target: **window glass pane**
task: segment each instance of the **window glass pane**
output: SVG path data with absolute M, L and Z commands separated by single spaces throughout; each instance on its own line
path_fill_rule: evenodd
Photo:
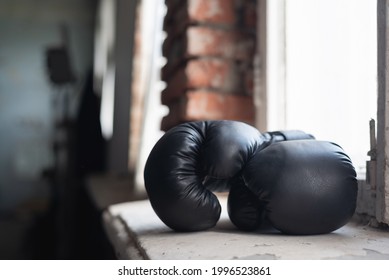
M 296 0 L 286 1 L 285 24 L 286 57 L 285 92 L 286 110 L 285 129 L 302 129 L 315 135 L 317 139 L 333 141 L 341 145 L 351 157 L 358 171 L 363 172 L 369 148 L 369 120 L 376 117 L 377 100 L 376 39 L 376 1 L 368 0 Z

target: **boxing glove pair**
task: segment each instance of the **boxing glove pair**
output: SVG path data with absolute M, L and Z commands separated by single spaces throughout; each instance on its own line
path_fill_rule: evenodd
M 332 143 L 317 141 L 310 135 L 299 131 L 261 133 L 253 127 L 237 121 L 201 121 L 181 124 L 166 132 L 153 148 L 147 160 L 144 172 L 145 185 L 152 207 L 161 220 L 172 229 L 179 231 L 194 231 L 203 230 L 213 227 L 220 217 L 221 206 L 213 191 L 229 191 L 228 212 L 231 220 L 240 230 L 255 230 L 267 218 L 277 229 L 290 234 L 315 234 L 333 231 L 346 223 L 354 213 L 357 190 L 355 172 L 350 160 L 340 147 Z

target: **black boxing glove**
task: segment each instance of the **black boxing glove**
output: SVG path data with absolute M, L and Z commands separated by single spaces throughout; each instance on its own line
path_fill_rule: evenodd
M 180 231 L 194 231 L 207 229 L 214 226 L 220 217 L 221 208 L 217 198 L 211 191 L 224 191 L 229 189 L 229 179 L 236 176 L 261 144 L 265 143 L 266 139 L 258 130 L 251 126 L 237 121 L 202 121 L 186 123 L 177 126 L 166 132 L 153 148 L 147 160 L 144 172 L 144 182 L 152 207 L 161 220 L 172 229 Z
M 249 188 L 247 188 L 241 176 L 237 176 L 231 181 L 231 185 L 228 197 L 227 205 L 227 209 L 229 217 L 232 223 L 238 228 L 242 230 L 249 231 L 257 229 L 262 223 L 264 219 L 264 205 L 257 196 L 253 194 Z
M 257 152 L 247 164 L 242 173 L 244 183 L 259 201 L 257 208 L 263 207 L 268 221 L 277 229 L 288 234 L 320 234 L 332 232 L 346 224 L 352 217 L 356 208 L 357 188 L 356 174 L 350 159 L 338 145 L 329 142 L 312 140 L 298 140 L 275 143 Z
M 248 231 L 257 229 L 261 225 L 265 218 L 264 211 L 264 204 L 259 199 L 246 185 L 242 177 L 234 179 L 231 183 L 227 206 L 228 214 L 231 221 L 239 229 Z M 268 132 L 262 135 L 266 140 L 264 144 L 260 146 L 256 152 L 258 152 L 273 143 L 285 141 L 315 139 L 312 135 L 299 130 L 287 130 L 285 131 L 278 131 Z

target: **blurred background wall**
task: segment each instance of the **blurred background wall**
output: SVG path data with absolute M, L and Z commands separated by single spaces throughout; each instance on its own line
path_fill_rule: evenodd
M 96 1 L 88 0 L 0 0 L 0 7 L 0 205 L 0 258 L 14 258 L 27 257 L 22 239 L 26 236 L 26 228 L 30 227 L 38 214 L 43 212 L 49 207 L 51 192 L 50 179 L 55 165 L 61 155 L 55 155 L 54 138 L 64 138 L 58 127 L 67 125 L 62 122 L 66 113 L 69 120 L 76 118 L 88 71 L 92 68 L 93 56 L 94 24 Z M 49 50 L 64 49 L 67 54 L 70 72 L 73 76 L 71 80 L 58 84 L 53 83 L 49 74 L 47 56 Z M 56 71 L 61 71 L 65 65 Z

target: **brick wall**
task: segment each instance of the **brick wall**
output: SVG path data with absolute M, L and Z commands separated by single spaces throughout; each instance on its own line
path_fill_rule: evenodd
M 166 83 L 166 88 L 162 93 L 162 103 L 169 107 L 169 114 L 162 119 L 162 130 L 167 130 L 173 126 L 186 121 L 212 119 L 229 119 L 238 120 L 253 124 L 255 117 L 253 98 L 253 66 L 256 37 L 256 0 L 165 0 L 167 7 L 167 12 L 164 22 L 164 29 L 167 35 L 163 45 L 163 54 L 167 59 L 167 63 L 162 70 L 162 78 Z

